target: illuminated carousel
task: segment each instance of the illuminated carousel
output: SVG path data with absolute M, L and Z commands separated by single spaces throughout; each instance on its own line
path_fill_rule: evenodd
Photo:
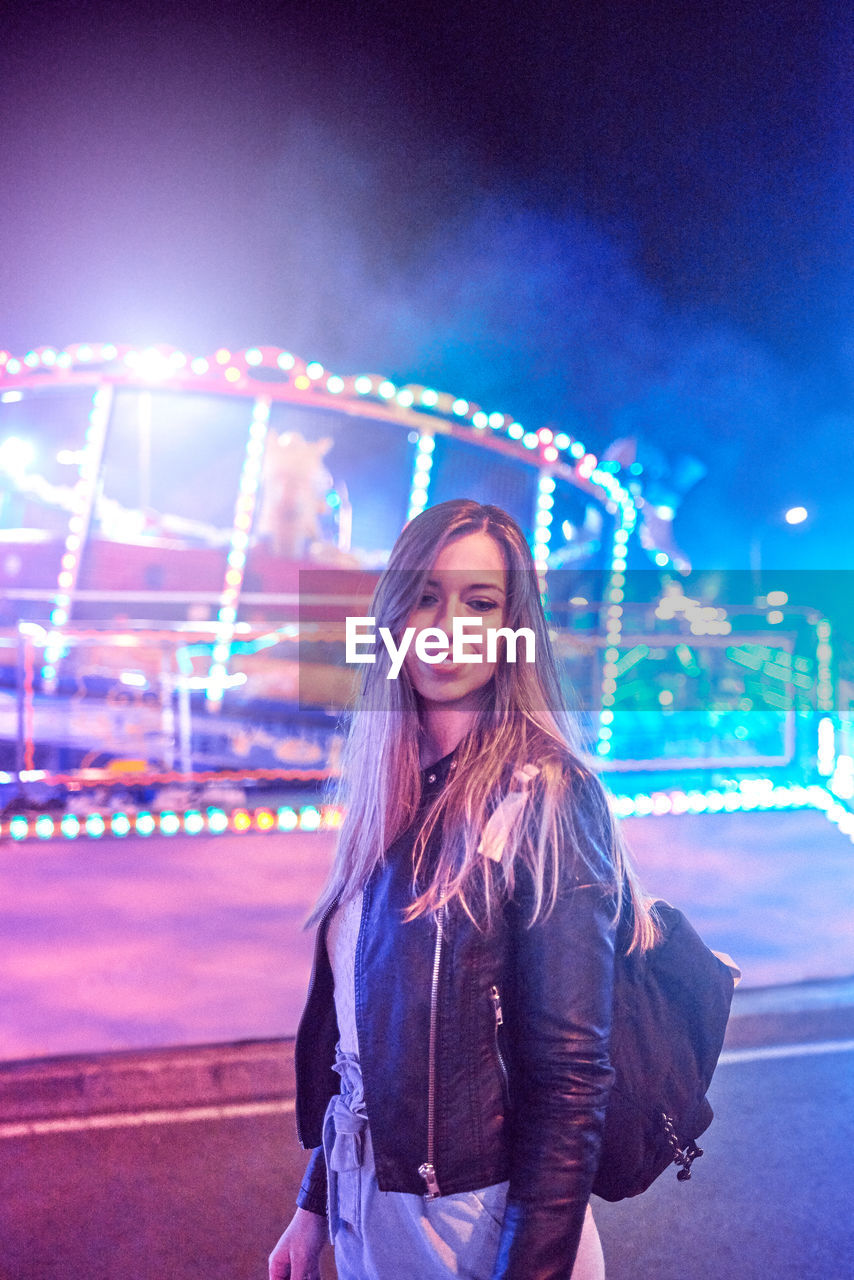
M 352 675 L 340 661 L 343 616 L 366 603 L 401 526 L 427 506 L 461 495 L 505 507 L 528 533 L 568 683 L 575 690 L 586 747 L 607 770 L 767 768 L 793 755 L 785 726 L 767 716 L 747 743 L 721 718 L 717 745 L 697 764 L 697 728 L 680 730 L 662 763 L 660 723 L 643 740 L 643 724 L 669 710 L 666 698 L 637 709 L 638 684 L 655 691 L 665 670 L 687 679 L 686 638 L 715 690 L 731 676 L 733 637 L 745 628 L 739 611 L 694 599 L 680 584 L 691 568 L 672 540 L 673 504 L 652 500 L 632 441 L 618 441 L 599 458 L 574 437 L 550 427 L 531 431 L 509 415 L 422 385 L 399 385 L 377 374 L 341 375 L 270 346 L 197 358 L 173 349 L 90 344 L 0 356 L 0 599 L 2 603 L 0 781 L 9 794 L 0 836 L 71 834 L 153 830 L 278 829 L 336 820 L 317 798 L 317 785 L 334 773 Z M 818 714 L 829 706 L 829 638 L 815 618 L 806 621 L 810 696 Z M 622 688 L 635 681 L 635 719 L 621 715 Z M 631 600 L 627 577 L 642 569 L 644 600 Z M 801 704 L 795 691 L 784 713 L 796 719 Z

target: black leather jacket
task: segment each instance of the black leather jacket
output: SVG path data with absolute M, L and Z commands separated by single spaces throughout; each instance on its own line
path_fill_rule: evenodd
M 356 1017 L 364 1089 L 380 1190 L 448 1194 L 480 1188 L 509 1178 L 509 1190 L 494 1280 L 569 1280 L 599 1156 L 602 1125 L 613 1076 L 608 1053 L 612 1000 L 614 941 L 614 896 L 602 886 L 566 877 L 556 908 L 544 922 L 526 927 L 529 898 L 522 885 L 489 931 L 479 931 L 459 908 L 447 910 L 441 929 L 423 917 L 403 925 L 400 911 L 411 898 L 411 849 L 425 808 L 446 781 L 453 753 L 423 772 L 423 806 L 412 828 L 392 845 L 366 885 L 356 957 Z M 299 1206 L 320 1214 L 326 1212 L 326 1181 L 321 1139 L 326 1104 L 341 1082 L 331 1068 L 338 1034 L 333 998 L 333 980 L 325 945 L 327 917 L 319 928 L 309 994 L 296 1039 L 297 1127 L 302 1146 L 314 1149 L 298 1198 Z M 584 839 L 601 848 L 608 835 L 597 815 L 597 781 L 587 775 L 572 799 Z

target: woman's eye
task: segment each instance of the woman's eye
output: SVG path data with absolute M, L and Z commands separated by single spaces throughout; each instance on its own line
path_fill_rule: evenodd
M 437 597 L 432 593 L 424 593 L 420 598 L 418 603 L 419 607 L 425 607 L 436 603 Z
M 473 599 L 468 602 L 468 606 L 484 613 L 499 607 L 497 601 L 481 598 L 477 599 Z

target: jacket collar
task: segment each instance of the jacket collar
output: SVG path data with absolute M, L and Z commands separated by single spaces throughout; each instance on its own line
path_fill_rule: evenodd
M 439 790 L 445 785 L 452 770 L 456 764 L 455 756 L 457 748 L 455 747 L 452 751 L 421 770 L 422 791 L 429 791 Z

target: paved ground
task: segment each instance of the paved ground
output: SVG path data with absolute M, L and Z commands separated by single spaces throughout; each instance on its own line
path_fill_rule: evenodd
M 266 1280 L 266 1254 L 288 1218 L 305 1159 L 293 1136 L 291 1042 L 258 1042 L 200 1050 L 170 1050 L 9 1065 L 0 1069 L 0 1280 Z M 854 1248 L 854 1220 L 849 1209 L 854 1169 L 854 990 L 851 983 L 765 993 L 755 1012 L 744 999 L 710 1093 L 717 1114 L 690 1182 L 682 1185 L 669 1170 L 644 1196 L 615 1205 L 594 1202 L 611 1280 L 848 1280 Z M 335 1276 L 329 1257 L 324 1276 Z
M 303 1001 L 311 940 L 298 927 L 323 878 L 330 842 L 321 835 L 291 837 L 205 838 L 0 847 L 0 1038 L 0 1280 L 264 1280 L 266 1255 L 288 1217 L 304 1161 L 294 1139 L 289 1041 Z M 817 814 L 744 815 L 636 821 L 625 825 L 648 887 L 684 907 L 711 945 L 732 951 L 746 971 L 712 1096 L 718 1114 L 689 1185 L 667 1174 L 643 1198 L 598 1210 L 611 1280 L 848 1280 L 854 1249 L 854 1221 L 850 1212 L 854 1105 L 854 848 Z
M 56 1054 L 279 1037 L 294 1032 L 309 975 L 311 938 L 299 928 L 324 878 L 332 843 L 328 834 L 140 838 L 19 845 L 0 841 L 0 1061 Z M 820 814 L 808 811 L 671 817 L 629 820 L 624 827 L 649 889 L 684 908 L 710 946 L 730 951 L 742 966 L 748 987 L 854 975 L 854 846 Z

